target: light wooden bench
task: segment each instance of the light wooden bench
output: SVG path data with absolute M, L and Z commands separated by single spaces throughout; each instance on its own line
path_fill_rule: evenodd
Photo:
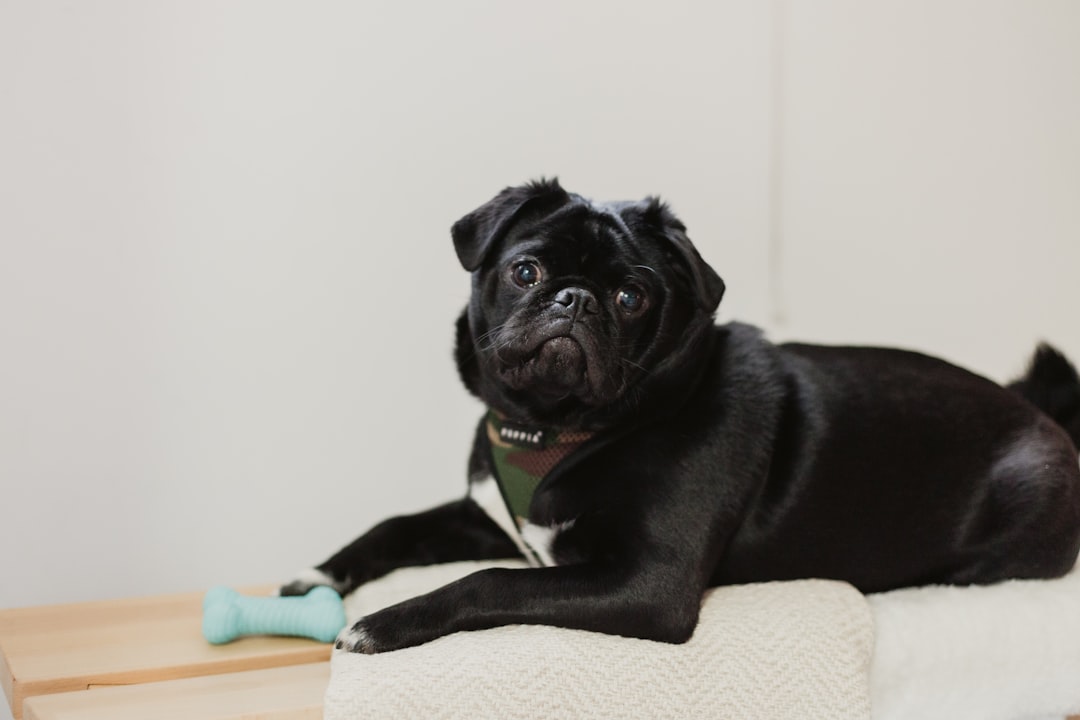
M 230 718 L 286 720 L 321 717 L 323 695 L 329 676 L 330 645 L 299 638 L 248 637 L 220 646 L 209 645 L 201 635 L 202 593 L 186 594 L 29 608 L 0 610 L 0 681 L 16 720 L 89 720 L 99 718 L 184 718 L 190 720 L 225 720 Z M 266 594 L 267 588 L 247 588 L 244 593 Z

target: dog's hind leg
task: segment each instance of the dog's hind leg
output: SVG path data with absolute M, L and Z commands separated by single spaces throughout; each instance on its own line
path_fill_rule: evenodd
M 1074 448 L 1059 427 L 1044 417 L 1042 422 L 1024 434 L 1007 449 L 993 466 L 986 494 L 981 500 L 973 521 L 966 531 L 964 545 L 974 561 L 950 579 L 957 584 L 985 584 L 1007 579 L 1060 577 L 1072 568 L 1080 551 L 1080 470 Z

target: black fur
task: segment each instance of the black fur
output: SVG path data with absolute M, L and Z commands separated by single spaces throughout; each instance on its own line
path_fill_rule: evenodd
M 514 623 L 541 623 L 672 642 L 686 641 L 695 629 L 703 590 L 718 584 L 819 577 L 846 580 L 867 593 L 926 583 L 991 583 L 1008 578 L 1050 578 L 1068 572 L 1080 548 L 1080 471 L 1075 443 L 1080 437 L 1080 379 L 1063 355 L 1041 347 L 1027 375 L 1008 390 L 941 360 L 900 350 L 771 344 L 753 327 L 736 323 L 715 327 L 712 318 L 725 286 L 692 246 L 680 221 L 660 202 L 597 204 L 562 190 L 554 180 L 508 189 L 454 226 L 452 239 L 463 266 L 473 272 L 473 297 L 458 323 L 456 357 L 465 385 L 494 409 L 518 424 L 596 431 L 596 439 L 542 481 L 528 510 L 531 524 L 564 527 L 552 543 L 555 567 L 478 572 L 446 587 L 362 618 L 339 645 L 358 652 L 381 652 L 414 645 L 454 632 Z M 426 513 L 383 523 L 320 566 L 344 593 L 399 566 L 515 555 L 517 546 L 468 499 Z M 469 468 L 471 488 L 491 475 L 488 437 L 480 425 Z
M 1076 446 L 1080 448 L 1080 377 L 1074 367 L 1058 350 L 1045 343 L 1039 346 L 1024 377 L 1007 386 L 1017 392 L 1060 424 L 1068 433 Z

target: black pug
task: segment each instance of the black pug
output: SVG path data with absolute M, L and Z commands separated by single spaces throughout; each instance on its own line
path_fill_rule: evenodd
M 726 286 L 693 247 L 681 222 L 659 200 L 599 204 L 563 190 L 555 180 L 508 188 L 452 226 L 457 257 L 472 276 L 472 298 L 458 322 L 456 357 L 465 386 L 490 408 L 479 424 L 469 465 L 467 498 L 422 513 L 385 521 L 281 591 L 293 595 L 325 583 L 343 594 L 400 566 L 525 556 L 535 568 L 482 570 L 430 593 L 368 615 L 342 634 L 337 647 L 370 654 L 414 646 L 453 632 L 513 624 L 545 624 L 676 643 L 691 638 L 704 590 L 710 586 L 812 577 L 845 580 L 866 593 L 928 583 L 967 584 L 1061 576 L 1073 566 L 1080 548 L 1080 377 L 1064 357 L 1044 345 L 1025 378 L 1008 389 L 938 359 L 899 350 L 769 343 L 755 327 L 734 323 L 715 327 L 713 318 Z

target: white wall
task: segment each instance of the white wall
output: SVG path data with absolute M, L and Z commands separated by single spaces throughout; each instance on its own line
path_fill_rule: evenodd
M 780 4 L 778 17 L 783 89 L 778 107 L 779 197 L 774 216 L 784 235 L 778 275 L 782 335 L 831 342 L 898 343 L 929 350 L 1003 381 L 1021 370 L 1038 339 L 1049 339 L 1080 360 L 1080 4 L 1069 0 L 1028 2 L 965 0 L 870 3 L 853 1 Z
M 379 518 L 459 496 L 476 406 L 459 387 L 450 358 L 451 326 L 468 288 L 449 244 L 448 225 L 505 185 L 557 173 L 568 188 L 601 198 L 631 198 L 658 191 L 669 198 L 730 288 L 720 316 L 766 324 L 777 337 L 906 345 L 944 355 L 1001 379 L 1020 367 L 1036 338 L 1046 336 L 1080 360 L 1080 284 L 1080 4 L 1068 2 L 766 3 L 621 2 L 458 3 L 41 2 L 0 4 L 0 547 L 4 548 L 0 607 L 276 581 L 328 554 Z
M 1 607 L 276 581 L 316 562 L 387 514 L 418 509 L 463 494 L 468 447 L 480 408 L 459 385 L 451 359 L 452 326 L 469 287 L 448 240 L 451 223 L 505 186 L 544 174 L 558 174 L 568 188 L 607 199 L 667 194 L 716 263 L 732 275 L 763 278 L 768 220 L 769 8 L 751 2 L 699 8 L 694 4 L 552 2 L 530 6 L 504 2 L 409 3 L 133 2 L 6 4 L 0 14 L 0 64 L 4 110 L 0 116 L 0 483 Z M 752 282 L 728 306 L 750 316 L 766 314 L 767 293 Z

